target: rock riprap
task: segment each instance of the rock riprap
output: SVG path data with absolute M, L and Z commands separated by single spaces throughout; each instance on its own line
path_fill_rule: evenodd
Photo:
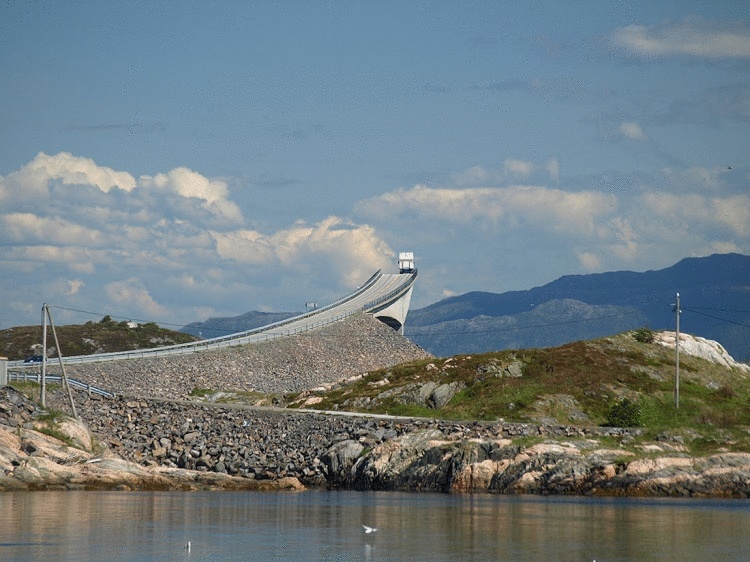
M 196 389 L 208 389 L 216 391 L 255 391 L 266 394 L 296 392 L 341 380 L 351 376 L 419 359 L 428 359 L 431 355 L 372 316 L 361 313 L 324 327 L 299 334 L 252 344 L 187 354 L 94 363 L 72 364 L 65 368 L 69 377 L 114 393 L 138 396 L 175 398 L 187 396 Z M 58 368 L 52 360 L 49 365 L 50 373 L 56 373 Z

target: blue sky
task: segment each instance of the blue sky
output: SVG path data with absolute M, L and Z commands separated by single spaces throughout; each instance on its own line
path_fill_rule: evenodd
M 411 307 L 422 307 L 446 297 L 476 290 L 499 292 L 532 288 L 568 274 L 666 268 L 683 258 L 722 252 L 750 253 L 750 6 L 745 2 L 66 2 L 8 2 L 0 5 L 0 328 L 38 323 L 43 302 L 58 306 L 58 324 L 96 319 L 65 308 L 176 325 L 255 310 L 298 311 L 308 301 L 327 302 L 355 288 L 378 269 L 395 272 L 397 251 L 414 251 L 420 274 Z

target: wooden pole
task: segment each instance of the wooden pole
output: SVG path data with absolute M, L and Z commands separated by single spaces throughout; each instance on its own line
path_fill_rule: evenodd
M 54 338 L 58 356 L 61 369 L 63 386 L 66 390 L 70 405 L 75 419 L 79 420 L 73 399 L 71 389 L 67 379 L 63 358 L 53 321 L 48 306 L 47 309 L 47 314 Z

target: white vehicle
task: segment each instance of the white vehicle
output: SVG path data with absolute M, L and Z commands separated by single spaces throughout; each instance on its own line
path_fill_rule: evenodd
M 414 256 L 413 252 L 400 252 L 398 261 L 399 269 L 399 273 L 411 273 L 415 270 L 414 261 Z

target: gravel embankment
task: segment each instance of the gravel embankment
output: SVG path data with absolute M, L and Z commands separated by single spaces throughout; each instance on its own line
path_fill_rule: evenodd
M 177 398 L 187 396 L 195 388 L 219 391 L 255 391 L 263 393 L 277 393 L 296 392 L 345 379 L 351 376 L 419 359 L 430 358 L 430 354 L 373 317 L 363 313 L 319 329 L 297 335 L 260 343 L 178 356 L 73 365 L 66 367 L 68 377 L 116 393 L 132 396 Z M 54 374 L 57 368 L 52 362 L 49 371 Z

